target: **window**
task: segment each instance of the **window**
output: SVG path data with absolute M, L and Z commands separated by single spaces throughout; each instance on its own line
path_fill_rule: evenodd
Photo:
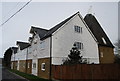
M 102 39 L 105 45 L 106 44 L 108 43 L 106 41 L 103 36 Z
M 40 43 L 40 48 L 43 49 L 45 48 L 45 42 L 43 41 L 41 42 Z
M 75 32 L 82 33 L 82 27 L 78 26 L 74 26 L 74 28 Z
M 33 63 L 33 68 L 36 68 L 36 63 Z
M 100 56 L 103 57 L 103 52 L 102 53 L 101 51 Z
M 28 63 L 28 68 L 30 68 L 30 63 Z
M 42 63 L 41 66 L 41 70 L 44 71 L 45 71 L 45 63 Z
M 83 49 L 83 43 L 79 42 L 75 42 L 75 44 L 74 42 L 75 46 L 79 49 Z

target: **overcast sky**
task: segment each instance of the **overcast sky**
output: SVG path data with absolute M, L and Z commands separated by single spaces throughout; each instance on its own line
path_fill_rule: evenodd
M 80 12 L 80 13 L 83 17 L 87 14 L 90 7 L 91 5 L 92 7 L 92 12 L 90 13 L 94 13 L 95 16 L 110 39 L 113 42 L 111 43 L 115 43 L 118 38 L 118 3 L 116 2 L 32 2 L 29 4 L 21 11 L 0 28 L 0 36 L 2 39 L 1 41 L 0 39 L 0 44 L 2 47 L 0 50 L 1 53 L 0 57 L 2 57 L 5 50 L 9 48 L 9 47 L 16 46 L 16 41 L 19 40 L 24 41 L 28 41 L 29 36 L 31 36 L 29 32 L 31 26 L 36 26 L 48 29 L 54 26 L 75 13 L 78 11 Z M 4 22 L 6 20 L 25 4 L 27 2 L 21 2 L 18 0 L 19 2 L 2 2 L 2 22 Z

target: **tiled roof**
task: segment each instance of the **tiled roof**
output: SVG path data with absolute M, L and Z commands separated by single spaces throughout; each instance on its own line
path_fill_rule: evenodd
M 91 14 L 87 14 L 84 19 L 84 20 L 93 34 L 96 38 L 99 44 L 100 45 L 104 46 L 113 47 L 114 49 L 114 47 L 110 40 L 104 31 L 95 17 L 96 16 L 94 16 Z
M 11 47 L 11 48 L 14 52 L 14 54 L 17 53 L 18 47 Z
M 29 43 L 17 41 L 17 45 L 21 46 L 20 47 L 20 50 L 22 50 L 30 46 L 30 44 Z
M 88 26 L 92 33 L 94 35 L 97 40 L 99 44 L 100 45 L 104 46 L 113 47 L 114 49 L 114 46 L 113 45 L 104 31 L 95 17 L 91 14 L 87 14 L 84 19 L 84 20 Z M 33 33 L 34 31 L 39 34 L 41 40 L 43 40 L 50 36 L 58 29 L 72 18 L 77 14 L 80 12 L 78 12 L 74 14 L 68 18 L 58 24 L 50 29 L 51 30 L 48 30 L 40 28 L 32 27 L 30 31 L 30 33 Z

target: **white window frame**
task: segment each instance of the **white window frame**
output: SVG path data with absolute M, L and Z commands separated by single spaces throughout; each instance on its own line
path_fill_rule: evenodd
M 74 27 L 74 31 L 78 33 L 82 33 L 82 27 L 75 25 Z
M 81 50 L 83 50 L 83 43 L 79 42 L 75 42 L 74 44 L 76 44 L 76 47 Z
M 41 70 L 44 71 L 45 71 L 45 63 L 42 63 L 41 66 Z

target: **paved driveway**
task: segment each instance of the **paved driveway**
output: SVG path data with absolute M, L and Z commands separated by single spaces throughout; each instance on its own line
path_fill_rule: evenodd
M 30 81 L 28 80 L 27 80 L 24 78 L 9 71 L 5 68 L 2 68 L 2 81 Z

